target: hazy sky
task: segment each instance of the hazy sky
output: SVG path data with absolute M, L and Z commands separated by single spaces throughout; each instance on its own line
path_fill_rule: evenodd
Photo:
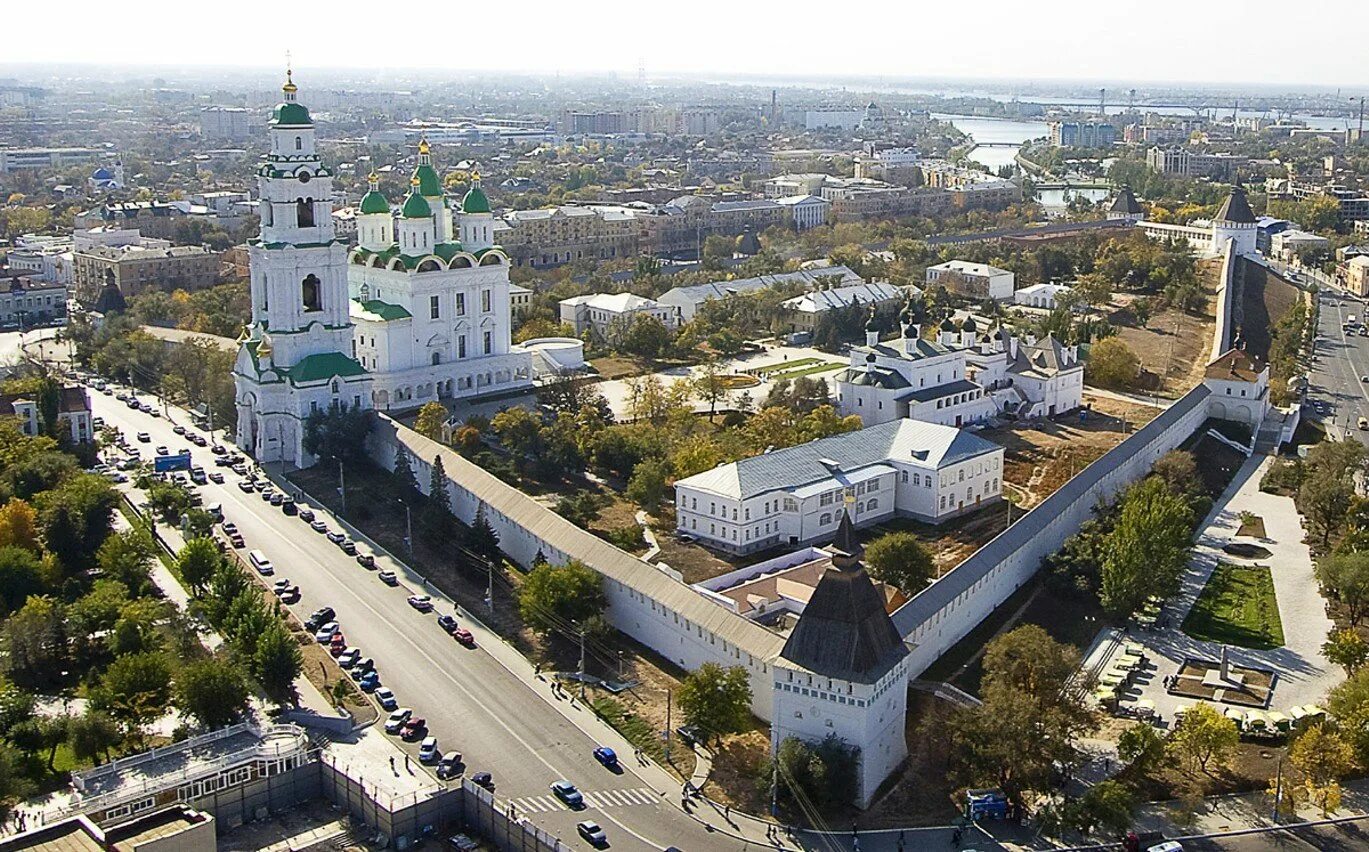
M 68 0 L 55 21 L 53 8 L 34 2 L 14 2 L 5 15 L 9 38 L 0 62 L 86 62 L 147 65 L 280 66 L 288 49 L 304 79 L 310 67 L 427 68 L 578 72 L 611 71 L 634 75 L 640 61 L 649 73 L 867 75 L 1189 82 L 1340 86 L 1369 83 L 1362 40 L 1369 23 L 1369 0 L 1258 0 L 1116 3 L 1069 0 L 949 0 L 867 0 L 855 3 L 759 0 L 634 0 L 457 2 L 410 5 L 346 1 L 298 3 L 240 0 L 222 3 L 138 0 L 112 6 L 104 0 Z

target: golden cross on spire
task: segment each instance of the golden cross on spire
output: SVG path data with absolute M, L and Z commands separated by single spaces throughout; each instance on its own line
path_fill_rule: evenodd
M 292 61 L 290 51 L 286 50 L 287 68 L 287 79 L 282 88 L 284 92 L 291 93 L 297 91 L 297 87 L 292 80 Z

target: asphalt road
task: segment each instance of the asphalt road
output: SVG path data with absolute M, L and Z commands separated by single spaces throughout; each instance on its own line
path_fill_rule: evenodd
M 1369 307 L 1365 302 L 1337 293 L 1322 293 L 1318 334 L 1309 380 L 1308 398 L 1315 403 L 1321 403 L 1330 407 L 1324 412 L 1309 410 L 1304 414 L 1320 421 L 1338 438 L 1348 437 L 1369 444 L 1369 430 L 1358 429 L 1359 417 L 1369 418 L 1369 384 L 1360 379 L 1369 375 L 1369 337 L 1344 331 L 1341 324 L 1353 314 L 1362 325 Z
M 174 453 L 187 448 L 206 469 L 225 471 L 225 484 L 200 486 L 205 503 L 222 502 L 225 518 L 239 525 L 248 547 L 262 550 L 276 567 L 276 578 L 289 578 L 302 588 L 302 601 L 290 608 L 302 618 L 321 605 L 333 606 L 347 641 L 375 659 L 383 684 L 395 691 L 400 703 L 426 719 L 442 750 L 461 750 L 468 770 L 493 772 L 500 801 L 515 801 L 519 813 L 573 845 L 581 842 L 574 828 L 579 819 L 594 819 L 604 827 L 614 848 L 629 850 L 661 849 L 674 843 L 686 849 L 735 849 L 741 844 L 709 832 L 662 800 L 662 793 L 678 802 L 680 788 L 656 789 L 627 766 L 623 774 L 613 774 L 591 758 L 595 742 L 479 646 L 496 641 L 472 622 L 459 619 L 476 634 L 477 648 L 462 648 L 435 624 L 436 614 L 421 615 L 407 604 L 406 596 L 419 590 L 415 581 L 404 580 L 403 568 L 379 556 L 380 567 L 395 570 L 403 580 L 398 588 L 388 587 L 308 525 L 236 486 L 239 476 L 213 465 L 209 451 L 193 447 L 171 431 L 174 423 L 135 411 L 114 399 L 92 391 L 93 413 L 120 428 L 147 458 L 160 443 Z M 552 799 L 547 785 L 560 778 L 570 779 L 596 805 L 574 813 Z M 139 432 L 148 432 L 153 440 L 142 445 L 133 438 Z M 311 507 L 335 529 L 341 527 L 317 507 Z
M 1184 852 L 1362 852 L 1369 847 L 1369 825 L 1364 821 L 1350 823 L 1209 840 L 1184 841 Z

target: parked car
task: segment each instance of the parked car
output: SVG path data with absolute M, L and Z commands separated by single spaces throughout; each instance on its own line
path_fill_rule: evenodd
M 375 690 L 374 696 L 381 707 L 387 710 L 394 710 L 398 707 L 396 698 L 392 690 L 386 687 L 380 687 Z
M 173 433 L 184 436 L 186 433 L 186 428 L 182 425 L 178 424 L 173 427 Z
M 433 606 L 430 595 L 410 595 L 407 600 L 408 604 L 416 610 L 423 613 L 432 612 Z
M 361 652 L 358 648 L 352 647 L 345 650 L 337 657 L 338 665 L 345 670 L 349 669 L 357 663 L 361 658 Z
M 315 518 L 315 514 L 311 509 L 305 508 L 299 508 L 298 515 L 299 519 L 307 523 L 313 522 Z
M 299 585 L 294 585 L 279 594 L 281 602 L 290 605 L 298 603 L 301 598 L 301 591 Z
M 427 732 L 426 719 L 422 717 L 411 717 L 404 725 L 400 733 L 401 738 L 406 741 L 416 741 L 423 737 Z
M 250 493 L 255 489 L 251 480 L 240 480 L 237 484 L 240 490 L 246 493 Z
M 438 778 L 444 780 L 458 775 L 462 760 L 462 755 L 458 752 L 449 752 L 441 756 L 436 768 L 436 774 Z
M 339 531 L 330 531 L 332 530 L 326 532 L 326 538 L 331 542 L 340 546 L 346 538 L 345 534 Z
M 473 648 L 475 644 L 473 634 L 467 629 L 458 627 L 450 633 L 456 641 L 466 647 Z
M 297 506 L 295 502 L 292 498 L 286 497 L 281 502 L 280 506 L 284 514 L 289 515 L 293 515 L 297 513 Z
M 345 538 L 344 540 L 338 543 L 339 548 L 345 553 L 349 555 L 354 555 L 358 552 L 355 543 L 349 538 Z
M 327 533 L 328 529 L 327 525 L 322 519 L 317 519 L 311 522 L 310 527 L 315 531 L 321 533 Z
M 375 559 L 373 555 L 365 553 L 357 553 L 356 560 L 359 565 L 369 570 L 374 570 L 376 567 Z
M 349 675 L 355 680 L 360 680 L 366 673 L 374 670 L 375 666 L 373 658 L 366 657 L 358 658 L 349 668 Z
M 364 692 L 374 692 L 378 691 L 380 680 L 378 673 L 373 670 L 364 673 L 358 680 L 358 685 Z
M 578 810 L 584 807 L 584 798 L 572 782 L 562 779 L 554 782 L 550 785 L 550 789 L 553 794 L 570 808 Z
M 386 570 L 378 572 L 377 577 L 384 583 L 391 586 L 398 586 L 398 581 L 395 572 Z
M 319 626 L 315 632 L 315 640 L 321 644 L 327 644 L 331 642 L 333 637 L 338 634 L 340 628 L 336 621 L 329 621 Z
M 146 432 L 140 432 L 135 436 L 139 442 L 145 443 L 149 443 L 151 440 L 150 434 Z
M 161 456 L 169 456 L 169 449 L 164 445 L 160 445 L 155 448 L 156 455 Z
M 482 771 L 476 773 L 471 776 L 472 783 L 491 791 L 495 788 L 491 773 L 486 771 Z
M 387 734 L 398 734 L 405 726 L 412 715 L 412 710 L 408 708 L 394 709 L 387 719 L 384 728 Z
M 449 633 L 458 628 L 457 620 L 452 615 L 443 613 L 437 617 L 437 623 L 440 628 Z
M 328 606 L 317 608 L 311 615 L 305 625 L 310 629 L 317 629 L 323 624 L 334 619 L 336 614 L 333 608 Z
M 427 764 L 437 762 L 442 756 L 438 749 L 438 742 L 436 736 L 427 736 L 421 742 L 418 755 L 420 762 Z
M 215 471 L 208 473 L 208 479 L 215 484 L 223 484 L 225 480 L 224 474 L 218 471 Z

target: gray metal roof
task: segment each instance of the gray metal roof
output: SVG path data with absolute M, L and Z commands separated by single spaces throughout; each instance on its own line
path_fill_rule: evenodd
M 733 499 L 747 499 L 769 492 L 792 489 L 842 476 L 892 459 L 935 467 L 1001 449 L 997 444 L 955 427 L 906 419 L 900 419 L 883 424 L 743 459 L 678 481 L 677 487 L 693 488 Z
M 658 298 L 659 302 L 672 304 L 697 303 L 716 298 L 722 298 L 736 293 L 758 290 L 785 284 L 796 283 L 811 287 L 815 286 L 819 281 L 836 277 L 840 279 L 840 284 L 863 283 L 863 279 L 845 265 L 839 265 L 807 270 L 739 279 L 718 281 L 700 285 L 673 288 Z
M 1144 446 L 1204 402 L 1212 391 L 1204 385 L 1199 385 L 1125 440 L 1089 465 L 1006 530 L 954 568 L 947 572 L 893 613 L 894 624 L 901 636 L 909 637 L 918 626 L 932 617 L 962 593 L 968 590 L 1025 544 L 1041 534 L 1062 509 L 1088 494 L 1105 476 L 1132 456 L 1140 446 Z
M 917 389 L 906 396 L 911 399 L 921 402 L 943 398 L 956 394 L 980 389 L 980 385 L 963 379 L 928 388 Z

